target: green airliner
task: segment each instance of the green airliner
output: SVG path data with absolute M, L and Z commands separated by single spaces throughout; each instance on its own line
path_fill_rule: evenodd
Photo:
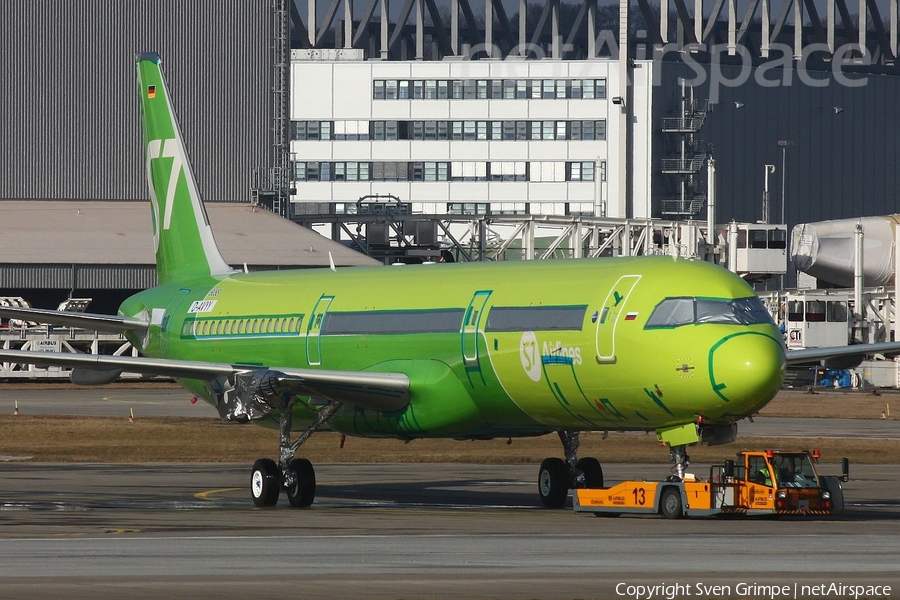
M 143 356 L 127 357 L 0 350 L 6 361 L 70 366 L 75 383 L 102 384 L 115 380 L 122 371 L 170 376 L 216 407 L 224 420 L 257 422 L 280 430 L 279 460 L 259 459 L 252 468 L 250 488 L 256 506 L 273 506 L 283 490 L 292 506 L 310 506 L 315 496 L 315 474 L 309 460 L 293 458 L 296 450 L 318 428 L 365 437 L 484 439 L 559 433 L 565 459 L 548 457 L 541 465 L 538 478 L 540 499 L 548 507 L 562 506 L 571 488 L 603 486 L 602 466 L 595 458 L 577 458 L 580 431 L 653 431 L 669 448 L 679 476 L 689 462 L 684 448 L 693 443 L 726 443 L 735 440 L 738 421 L 760 410 L 780 389 L 788 358 L 778 329 L 754 291 L 736 275 L 706 262 L 659 257 L 453 264 L 245 273 L 230 268 L 217 249 L 187 156 L 156 53 L 138 54 L 137 71 L 159 286 L 127 298 L 115 316 L 3 307 L 0 316 L 124 333 Z M 808 360 L 861 350 L 832 349 L 791 352 L 789 360 Z M 871 351 L 900 350 L 896 343 L 870 346 Z

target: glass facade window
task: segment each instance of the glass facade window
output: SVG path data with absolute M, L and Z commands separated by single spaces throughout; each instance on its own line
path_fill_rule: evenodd
M 557 121 L 556 124 L 556 136 L 555 136 L 557 140 L 566 140 L 567 136 L 566 125 L 567 125 L 566 121 Z
M 606 140 L 606 120 L 592 121 L 358 121 L 354 120 L 338 121 L 291 121 L 290 134 L 293 141 L 411 140 L 445 140 L 449 139 L 504 140 Z M 775 232 L 771 246 L 784 243 L 784 238 L 775 239 Z
M 516 121 L 516 140 L 524 140 L 528 139 L 527 121 Z
M 582 84 L 583 90 L 583 97 L 589 99 L 594 99 L 594 80 L 583 80 Z
M 516 132 L 515 121 L 502 121 L 502 140 L 516 140 Z
M 574 140 L 582 140 L 582 121 L 572 121 L 570 124 L 569 139 Z
M 583 99 L 606 98 L 606 78 L 598 79 L 520 79 L 516 80 L 472 79 L 430 80 L 374 80 L 372 96 L 375 100 L 443 99 Z
M 385 121 L 385 140 L 399 140 L 398 122 L 396 121 Z
M 476 139 L 476 121 L 463 121 L 463 139 L 468 140 L 472 140 Z
M 554 121 L 542 121 L 542 135 L 541 139 L 546 140 L 551 140 L 555 139 L 555 125 Z
M 527 80 L 516 80 L 516 93 L 515 97 L 518 99 L 524 99 L 528 97 L 528 93 Z
M 544 79 L 542 83 L 543 92 L 541 97 L 544 99 L 551 99 L 556 97 L 555 88 L 555 80 Z
M 556 80 L 555 84 L 556 88 L 556 99 L 563 99 L 567 98 L 567 84 L 566 80 Z
M 572 162 L 566 163 L 567 181 L 594 181 L 595 166 L 593 161 L 584 161 L 582 162 Z
M 569 93 L 569 97 L 573 99 L 578 99 L 582 98 L 582 81 L 577 79 L 570 81 Z

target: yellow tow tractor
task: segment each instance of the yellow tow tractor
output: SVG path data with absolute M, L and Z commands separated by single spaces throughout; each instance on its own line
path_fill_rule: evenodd
M 574 510 L 578 512 L 591 512 L 598 516 L 617 516 L 621 514 L 660 514 L 667 518 L 678 518 L 690 516 L 741 515 L 829 515 L 841 513 L 844 507 L 842 483 L 849 479 L 849 460 L 842 459 L 842 476 L 820 476 L 814 468 L 820 456 L 819 451 L 764 450 L 738 452 L 736 461 L 728 460 L 723 464 L 711 466 L 709 480 L 701 480 L 687 473 L 682 480 L 672 477 L 663 482 L 643 481 L 625 481 L 609 488 L 575 489 L 573 498 Z

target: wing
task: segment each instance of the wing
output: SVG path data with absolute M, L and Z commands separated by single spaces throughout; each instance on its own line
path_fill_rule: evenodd
M 861 358 L 866 355 L 878 354 L 889 355 L 900 354 L 900 342 L 882 342 L 884 343 L 864 344 L 832 347 L 814 348 L 799 350 L 786 350 L 787 365 L 794 365 L 818 361 L 831 358 L 856 356 Z
M 12 307 L 1 306 L 0 311 L 0 317 L 38 322 L 51 325 L 65 327 L 75 327 L 111 333 L 123 333 L 130 330 L 140 335 L 144 333 L 150 325 L 149 321 L 140 319 L 90 313 L 70 312 L 43 309 Z
M 409 379 L 404 373 L 381 373 L 362 371 L 344 371 L 273 367 L 138 357 L 12 350 L 0 349 L 0 360 L 25 364 L 62 366 L 84 371 L 114 374 L 111 378 L 99 377 L 96 383 L 104 383 L 114 379 L 123 371 L 143 374 L 209 381 L 254 373 L 260 374 L 269 388 L 319 399 L 330 400 L 379 411 L 392 411 L 405 407 L 409 401 Z

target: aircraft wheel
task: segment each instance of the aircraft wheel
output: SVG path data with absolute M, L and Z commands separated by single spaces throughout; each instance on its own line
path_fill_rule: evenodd
M 569 473 L 564 461 L 558 458 L 547 458 L 542 462 L 539 473 L 538 489 L 541 502 L 545 508 L 561 508 L 565 503 L 568 493 Z
M 664 490 L 661 496 L 660 503 L 660 512 L 665 518 L 672 519 L 682 518 L 683 514 L 683 507 L 681 493 L 677 488 L 669 487 Z
M 290 462 L 289 469 L 293 472 L 295 479 L 295 483 L 286 489 L 288 499 L 292 507 L 299 508 L 305 508 L 310 506 L 313 502 L 315 496 L 316 486 L 316 482 L 314 469 L 310 461 L 306 459 L 295 459 Z
M 590 457 L 585 457 L 577 461 L 576 465 L 576 469 L 580 470 L 584 475 L 584 487 L 588 489 L 598 489 L 604 487 L 604 480 L 602 468 L 600 463 L 596 458 Z
M 250 489 L 254 504 L 258 507 L 263 507 L 274 506 L 277 502 L 279 496 L 281 475 L 278 467 L 274 461 L 270 459 L 259 459 L 254 463 L 251 475 Z

